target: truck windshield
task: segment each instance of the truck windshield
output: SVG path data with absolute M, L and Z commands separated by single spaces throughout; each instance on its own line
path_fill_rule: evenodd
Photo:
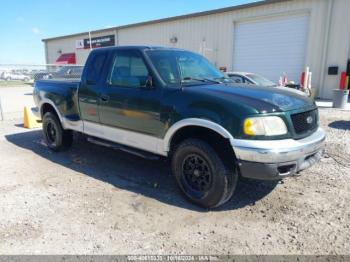
M 216 83 L 226 82 L 230 81 L 226 76 L 217 69 L 205 58 L 197 54 L 188 51 L 176 50 L 148 50 L 147 53 L 149 57 L 162 79 L 169 85 L 178 84 L 186 85 Z

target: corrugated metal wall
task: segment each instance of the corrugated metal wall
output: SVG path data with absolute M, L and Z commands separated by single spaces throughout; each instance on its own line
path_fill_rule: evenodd
M 340 72 L 346 71 L 347 62 L 350 57 L 350 0 L 335 0 L 332 9 L 331 15 L 331 19 L 327 48 L 325 55 L 325 62 L 326 60 L 324 71 L 324 79 L 320 80 L 322 84 L 321 83 L 320 89 L 322 97 L 328 98 L 332 98 L 332 90 L 335 88 L 339 88 Z M 336 76 L 327 76 L 327 70 L 328 66 L 333 66 L 331 65 L 339 66 L 339 74 Z M 317 57 L 317 54 L 314 55 Z M 309 52 L 313 52 L 312 50 Z
M 231 71 L 233 64 L 234 36 L 234 27 L 237 22 L 264 19 L 269 17 L 303 13 L 310 15 L 306 50 L 305 65 L 309 65 L 313 73 L 312 85 L 320 91 L 319 96 L 331 99 L 331 90 L 337 86 L 338 79 L 324 74 L 329 63 L 339 65 L 341 70 L 345 70 L 350 43 L 350 16 L 346 13 L 350 8 L 350 0 L 334 0 L 329 42 L 326 41 L 327 22 L 327 15 L 330 4 L 333 0 L 293 0 L 289 1 L 221 13 L 183 19 L 120 29 L 117 31 L 113 29 L 109 32 L 105 31 L 99 35 L 116 34 L 116 42 L 120 45 L 127 45 L 142 44 L 170 46 L 188 49 L 203 54 L 217 66 L 225 66 Z M 88 50 L 75 50 L 75 40 L 88 37 L 86 35 L 62 39 L 47 41 L 47 61 L 53 63 L 57 57 L 57 50 L 60 49 L 64 52 L 77 52 L 78 63 L 83 63 L 88 55 Z M 177 44 L 171 43 L 170 39 L 175 36 L 178 40 Z M 98 35 L 94 33 L 93 37 Z

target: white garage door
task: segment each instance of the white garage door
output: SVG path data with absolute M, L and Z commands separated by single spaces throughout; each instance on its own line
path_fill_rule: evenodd
M 255 22 L 237 23 L 234 32 L 234 48 L 233 67 L 234 71 L 254 72 L 266 77 L 275 82 L 278 82 L 280 76 L 286 73 L 289 80 L 299 82 L 300 74 L 304 70 L 306 43 L 307 45 L 307 34 L 309 18 L 306 14 L 302 16 L 289 16 L 260 20 Z

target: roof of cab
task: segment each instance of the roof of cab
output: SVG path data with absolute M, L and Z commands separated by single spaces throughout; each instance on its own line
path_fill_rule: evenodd
M 142 45 L 129 45 L 125 46 L 120 46 L 106 47 L 94 49 L 93 48 L 92 52 L 103 52 L 111 50 L 123 50 L 128 49 L 128 50 L 132 49 L 144 51 L 142 50 L 171 50 L 182 51 L 186 51 L 186 50 L 178 48 L 173 47 L 161 46 L 156 46 L 148 45 L 150 46 Z

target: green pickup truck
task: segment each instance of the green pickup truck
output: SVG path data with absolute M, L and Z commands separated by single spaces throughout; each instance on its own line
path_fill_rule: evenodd
M 318 110 L 314 101 L 299 91 L 276 87 L 244 86 L 234 83 L 201 56 L 195 53 L 175 48 L 146 46 L 123 46 L 125 47 L 102 48 L 94 50 L 89 55 L 80 81 L 66 80 L 40 80 L 35 82 L 34 99 L 37 107 L 32 111 L 42 118 L 44 137 L 49 148 L 55 151 L 67 150 L 73 143 L 73 130 L 85 134 L 90 142 L 111 147 L 151 159 L 167 157 L 171 160 L 171 168 L 181 190 L 188 199 L 198 205 L 209 208 L 217 207 L 230 199 L 235 190 L 239 177 L 266 180 L 275 180 L 294 175 L 316 163 L 322 156 L 325 138 L 325 133 L 319 126 Z

